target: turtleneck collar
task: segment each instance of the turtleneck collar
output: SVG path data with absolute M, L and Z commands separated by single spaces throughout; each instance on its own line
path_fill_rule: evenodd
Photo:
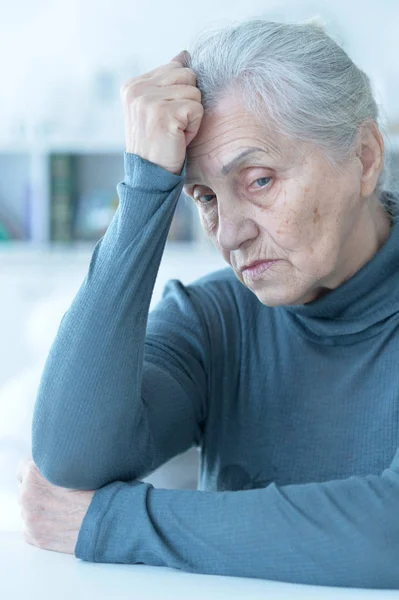
M 342 345 L 351 344 L 377 335 L 389 320 L 399 320 L 399 219 L 396 214 L 392 200 L 395 196 L 390 192 L 384 192 L 383 201 L 394 220 L 388 237 L 377 253 L 347 281 L 314 301 L 305 304 L 277 307 L 281 312 L 300 333 L 316 342 L 331 345 Z

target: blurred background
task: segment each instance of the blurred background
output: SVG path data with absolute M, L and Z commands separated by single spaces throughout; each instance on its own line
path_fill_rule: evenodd
M 399 53 L 399 1 L 381 0 L 377 3 L 364 0 L 273 1 L 269 0 L 203 0 L 196 2 L 185 0 L 67 0 L 0 0 L 1 11 L 0 28 L 0 386 L 0 529 L 21 529 L 15 472 L 20 458 L 30 455 L 32 411 L 44 362 L 61 320 L 84 278 L 95 243 L 103 236 L 118 204 L 116 186 L 123 178 L 124 128 L 119 88 L 125 80 L 170 61 L 181 50 L 189 47 L 191 38 L 204 28 L 252 17 L 290 22 L 319 16 L 327 30 L 371 78 L 380 109 L 387 156 L 391 157 L 392 177 L 397 177 L 399 168 L 399 76 L 397 64 Z M 194 207 L 182 197 L 179 201 L 155 287 L 151 307 L 158 301 L 167 280 L 175 277 L 186 283 L 226 265 L 201 232 Z M 194 448 L 163 466 L 146 479 L 157 487 L 196 488 L 198 451 Z

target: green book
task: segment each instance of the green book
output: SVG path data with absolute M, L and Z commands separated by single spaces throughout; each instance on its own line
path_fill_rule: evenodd
M 51 232 L 50 230 L 51 241 L 70 241 L 72 238 L 72 225 L 74 208 L 75 180 L 75 157 L 71 154 L 52 154 L 50 157 L 50 168 L 51 188 L 50 192 L 51 204 Z

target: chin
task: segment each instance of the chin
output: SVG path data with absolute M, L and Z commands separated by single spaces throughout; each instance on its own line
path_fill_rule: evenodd
M 283 285 L 279 285 L 278 279 L 274 282 L 269 281 L 253 287 L 247 285 L 243 278 L 241 273 L 234 271 L 235 275 L 244 286 L 255 295 L 262 304 L 270 307 L 299 305 L 311 302 L 329 291 L 325 288 L 319 287 L 306 287 L 302 289 L 289 288 Z
M 314 294 L 308 290 L 301 292 L 293 290 L 276 289 L 272 290 L 270 288 L 266 290 L 259 289 L 255 291 L 251 289 L 261 303 L 270 307 L 300 305 L 309 302 L 316 298 Z

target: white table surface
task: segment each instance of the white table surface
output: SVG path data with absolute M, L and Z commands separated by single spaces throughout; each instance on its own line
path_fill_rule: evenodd
M 144 565 L 132 565 L 91 563 L 80 560 L 73 556 L 40 549 L 25 542 L 20 531 L 0 531 L 0 598 L 6 600 L 78 600 L 83 599 L 108 600 L 112 598 L 135 600 L 159 599 L 166 600 L 212 600 L 216 599 L 241 600 L 255 600 L 269 598 L 275 600 L 317 599 L 321 600 L 328 599 L 399 598 L 399 591 L 351 589 L 298 585 L 248 578 L 193 574 L 170 568 Z

